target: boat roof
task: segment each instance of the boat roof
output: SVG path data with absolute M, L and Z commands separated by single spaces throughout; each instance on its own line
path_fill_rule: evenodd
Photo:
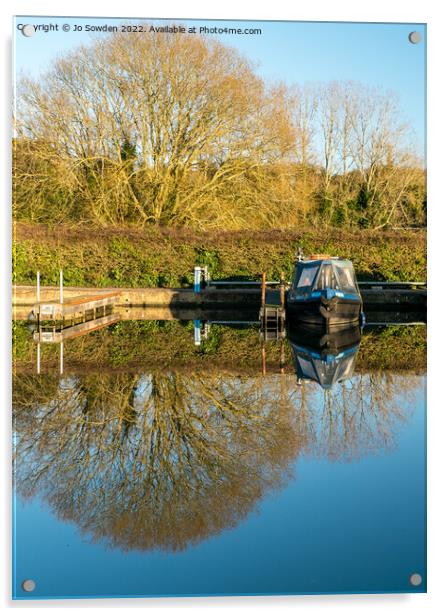
M 306 264 L 328 262 L 332 261 L 341 264 L 352 264 L 352 262 L 348 259 L 337 257 L 328 256 L 320 255 L 315 255 L 310 257 L 297 261 L 297 263 Z

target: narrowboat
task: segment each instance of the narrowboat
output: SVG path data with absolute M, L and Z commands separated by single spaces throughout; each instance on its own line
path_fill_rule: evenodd
M 344 327 L 337 327 L 335 332 L 327 333 L 318 332 L 310 326 L 297 325 L 291 327 L 288 331 L 288 337 L 292 351 L 295 370 L 299 384 L 308 381 L 317 382 L 323 389 L 327 389 L 336 383 L 352 376 L 354 370 L 355 362 L 361 339 L 361 329 L 359 325 Z
M 287 310 L 290 318 L 300 322 L 322 327 L 327 330 L 334 326 L 359 323 L 363 317 L 362 312 L 363 303 L 351 261 L 327 255 L 316 254 L 306 258 L 299 255 L 296 265 L 292 284 L 287 297 Z

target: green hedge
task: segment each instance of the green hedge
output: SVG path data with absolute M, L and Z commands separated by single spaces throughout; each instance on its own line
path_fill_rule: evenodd
M 208 265 L 213 279 L 243 278 L 258 279 L 262 271 L 266 271 L 268 279 L 278 279 L 282 270 L 290 280 L 296 251 L 300 246 L 306 254 L 313 252 L 324 252 L 352 259 L 359 279 L 388 280 L 424 280 L 426 276 L 426 235 L 424 231 L 384 232 L 347 232 L 336 230 L 325 232 L 308 229 L 293 233 L 283 232 L 196 233 L 167 229 L 148 228 L 140 231 L 133 229 L 93 230 L 60 228 L 55 229 L 20 224 L 16 229 L 13 252 L 14 260 L 14 281 L 18 284 L 35 284 L 36 271 L 40 270 L 43 284 L 54 285 L 58 283 L 58 270 L 63 268 L 65 284 L 69 286 L 120 287 L 176 287 L 189 286 L 192 282 L 194 265 Z

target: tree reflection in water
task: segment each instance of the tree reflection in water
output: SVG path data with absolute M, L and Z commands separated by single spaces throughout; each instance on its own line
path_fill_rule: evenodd
M 348 461 L 395 447 L 397 431 L 401 424 L 408 420 L 414 409 L 416 391 L 421 387 L 424 377 L 412 374 L 396 374 L 388 372 L 377 372 L 365 374 L 357 374 L 351 378 L 338 383 L 331 389 L 322 389 L 314 383 L 306 383 L 298 391 L 294 390 L 291 395 L 298 410 L 296 416 L 300 432 L 306 436 L 304 449 L 306 454 L 327 458 L 331 460 Z
M 83 530 L 97 539 L 107 538 L 111 544 L 126 549 L 154 549 L 179 550 L 236 524 L 251 511 L 267 490 L 280 487 L 289 477 L 290 463 L 297 455 L 303 441 L 292 421 L 292 407 L 280 402 L 280 391 L 275 385 L 259 388 L 255 379 L 171 373 L 144 375 L 94 375 L 57 380 L 50 377 L 19 377 L 14 388 L 14 408 L 17 437 L 16 456 L 16 480 L 19 493 L 26 497 L 39 492 L 63 519 L 74 520 Z
M 144 374 L 97 374 L 60 378 L 49 376 L 20 376 L 15 378 L 13 403 L 16 438 L 15 480 L 18 493 L 25 498 L 39 493 L 62 519 L 74 521 L 88 536 L 124 550 L 180 550 L 238 524 L 270 490 L 282 488 L 291 476 L 292 463 L 301 452 L 343 460 L 391 446 L 398 425 L 409 412 L 410 393 L 419 386 L 421 377 L 392 375 L 388 373 L 356 376 L 325 392 L 310 382 L 299 388 L 293 375 L 272 375 L 265 378 L 251 378 L 197 373 L 187 375 L 172 372 Z M 401 391 L 405 398 L 401 409 Z

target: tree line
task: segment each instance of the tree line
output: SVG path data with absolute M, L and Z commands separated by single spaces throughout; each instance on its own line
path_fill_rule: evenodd
M 400 121 L 401 113 L 397 99 L 391 94 L 352 81 L 289 87 L 283 84 L 267 84 L 255 72 L 251 63 L 236 51 L 215 40 L 191 35 L 133 34 L 116 33 L 79 48 L 55 61 L 49 71 L 38 80 L 24 76 L 18 84 L 13 149 L 13 209 L 16 220 L 51 223 L 72 222 L 109 226 L 126 224 L 184 226 L 202 229 L 294 228 L 301 225 L 379 228 L 424 226 L 426 211 L 425 172 L 410 135 L 410 127 Z

